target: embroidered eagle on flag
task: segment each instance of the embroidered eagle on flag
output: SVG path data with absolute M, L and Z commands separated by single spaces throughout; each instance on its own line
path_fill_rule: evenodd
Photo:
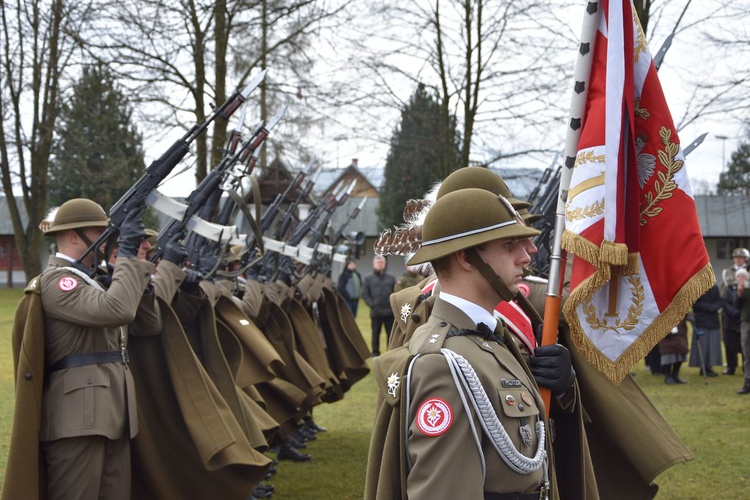
M 566 204 L 563 248 L 574 255 L 570 296 L 563 309 L 574 341 L 583 355 L 614 383 L 619 383 L 637 362 L 683 318 L 694 302 L 714 284 L 715 279 L 702 236 L 682 150 L 640 23 L 630 0 L 602 0 L 600 7 L 586 107 Z

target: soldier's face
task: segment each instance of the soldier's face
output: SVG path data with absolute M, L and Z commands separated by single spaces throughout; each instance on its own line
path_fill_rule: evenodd
M 735 266 L 742 267 L 744 267 L 746 263 L 746 259 L 744 257 L 738 256 L 737 257 L 733 257 L 733 261 Z
M 146 259 L 148 254 L 151 249 L 151 246 L 148 240 L 144 239 L 141 243 L 137 254 L 137 258 L 141 260 L 145 260 Z
M 523 268 L 530 263 L 530 256 L 527 250 L 529 239 L 521 239 L 519 240 L 497 240 L 484 244 L 482 249 L 478 251 L 483 260 L 491 267 L 506 286 L 513 293 L 519 292 L 519 285 L 523 278 Z
M 531 238 L 525 238 L 521 240 L 518 241 L 522 242 L 526 251 L 529 255 L 530 256 L 535 254 L 538 253 L 538 249 Z
M 94 242 L 101 236 L 104 231 L 104 228 L 82 228 L 83 233 L 90 242 Z M 89 244 L 81 238 L 78 238 L 77 247 L 79 257 L 89 248 Z M 82 263 L 90 267 L 93 263 L 94 255 L 91 251 L 82 262 Z M 98 250 L 100 254 L 105 251 L 106 243 L 103 243 Z

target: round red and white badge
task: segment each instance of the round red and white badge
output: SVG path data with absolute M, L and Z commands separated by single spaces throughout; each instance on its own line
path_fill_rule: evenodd
M 526 297 L 528 297 L 531 293 L 531 289 L 529 285 L 527 283 L 521 282 L 518 286 L 521 293 Z
M 438 436 L 446 432 L 451 426 L 453 422 L 453 413 L 450 404 L 445 400 L 438 398 L 430 398 L 423 402 L 420 406 L 417 412 L 417 424 L 422 433 L 428 436 Z
M 78 282 L 74 277 L 65 276 L 60 279 L 58 285 L 61 291 L 68 292 L 73 290 L 78 287 Z

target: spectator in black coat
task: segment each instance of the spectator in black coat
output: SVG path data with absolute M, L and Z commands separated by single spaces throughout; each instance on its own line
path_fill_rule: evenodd
M 387 340 L 389 336 L 394 322 L 394 318 L 390 304 L 390 296 L 394 289 L 396 281 L 394 276 L 386 272 L 387 263 L 385 257 L 376 255 L 373 259 L 373 273 L 365 277 L 362 289 L 362 298 L 371 310 L 370 314 L 372 329 L 372 353 L 373 357 L 380 355 L 379 344 L 380 332 L 382 327 L 385 327 Z
M 723 362 L 721 348 L 721 337 L 719 311 L 724 307 L 724 301 L 721 296 L 718 285 L 715 285 L 697 300 L 693 307 L 695 322 L 689 364 L 692 367 L 700 367 L 700 374 L 715 378 L 718 374 L 712 370 L 712 366 L 721 366 Z

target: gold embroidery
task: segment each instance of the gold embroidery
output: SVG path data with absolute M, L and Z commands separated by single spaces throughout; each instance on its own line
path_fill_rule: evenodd
M 591 301 L 582 304 L 583 311 L 586 316 L 586 320 L 590 327 L 596 330 L 611 331 L 619 334 L 618 330 L 622 329 L 628 331 L 632 330 L 638 324 L 638 318 L 642 315 L 645 296 L 643 286 L 638 276 L 629 276 L 627 279 L 630 286 L 632 301 L 631 305 L 628 310 L 627 318 L 623 321 L 616 319 L 614 324 L 610 325 L 607 319 L 603 320 L 598 319 L 596 308 Z
M 660 202 L 668 199 L 672 197 L 677 185 L 674 181 L 674 175 L 683 167 L 684 161 L 675 159 L 679 149 L 679 145 L 675 143 L 671 142 L 672 131 L 664 127 L 660 127 L 659 134 L 662 143 L 665 147 L 664 150 L 658 150 L 658 156 L 659 162 L 666 170 L 666 172 L 660 170 L 655 173 L 659 180 L 654 180 L 654 192 L 649 191 L 645 193 L 643 207 L 640 213 L 641 217 L 640 223 L 642 227 L 648 222 L 647 218 L 656 217 L 664 208 L 656 205 Z
M 635 97 L 634 102 L 634 106 L 635 110 L 634 111 L 637 116 L 645 120 L 649 118 L 650 117 L 650 113 L 648 112 L 646 108 L 641 108 L 640 103 L 641 101 L 639 97 Z
M 566 220 L 570 222 L 603 214 L 605 206 L 605 200 L 604 199 L 595 202 L 590 206 L 580 207 L 573 210 L 566 210 Z
M 593 151 L 589 150 L 589 151 L 582 152 L 577 155 L 575 163 L 574 168 L 578 168 L 586 163 L 594 162 L 595 163 L 604 163 L 605 159 L 605 155 L 595 155 Z

